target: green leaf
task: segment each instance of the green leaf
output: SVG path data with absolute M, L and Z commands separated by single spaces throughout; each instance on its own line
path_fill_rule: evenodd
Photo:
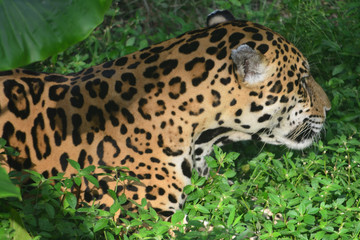
M 215 145 L 213 146 L 215 157 L 218 161 L 222 160 L 223 156 L 223 152 L 222 152 L 221 148 Z
M 236 171 L 232 170 L 233 169 L 228 169 L 224 174 L 225 177 L 230 178 L 234 177 L 236 175 Z
M 55 229 L 55 226 L 51 223 L 47 217 L 40 217 L 38 220 L 40 229 L 45 231 L 48 232 L 49 232 Z
M 188 222 L 188 226 L 193 226 L 197 228 L 199 228 L 204 227 L 204 223 L 202 221 L 194 220 L 189 220 Z
M 0 139 L 0 148 L 2 148 L 6 145 L 7 141 L 5 139 L 1 138 Z
M 334 76 L 341 72 L 345 69 L 345 65 L 343 64 L 339 64 L 341 65 L 338 65 L 333 68 L 332 75 Z
M 187 200 L 191 201 L 197 199 L 202 198 L 204 195 L 204 190 L 200 188 L 197 188 L 195 191 L 188 195 Z
M 74 185 L 72 180 L 68 178 L 64 179 L 64 182 L 63 182 L 66 188 L 71 189 L 72 186 Z
M 251 221 L 257 218 L 256 212 L 255 214 L 254 211 L 249 211 L 245 214 L 244 219 L 246 221 Z
M 348 208 L 352 207 L 355 202 L 355 199 L 354 198 L 350 198 L 346 203 L 346 207 L 348 207 Z
M 320 214 L 321 214 L 323 219 L 327 219 L 328 217 L 328 212 L 325 208 L 324 210 L 320 210 Z
M 154 231 L 158 234 L 157 235 L 161 236 L 162 235 L 166 232 L 168 232 L 169 228 L 168 226 L 161 225 L 157 225 L 154 227 Z
M 196 207 L 196 209 L 202 213 L 210 213 L 210 211 L 205 207 L 199 204 L 197 204 Z
M 49 217 L 50 218 L 54 218 L 55 214 L 55 210 L 53 206 L 52 205 L 48 203 L 44 203 L 45 209 Z
M 111 189 L 108 189 L 108 192 L 107 192 L 110 196 L 112 199 L 116 200 L 117 198 L 117 194 L 115 193 L 116 192 Z
M 120 209 L 121 205 L 119 202 L 115 202 L 110 208 L 110 213 L 114 214 Z
M 69 206 L 73 209 L 75 209 L 77 204 L 77 200 L 75 196 L 71 193 L 67 193 L 65 197 L 65 201 L 68 205 Z
M 5 169 L 1 167 L 0 168 L 0 198 L 11 197 L 16 197 L 20 199 L 21 199 L 20 189 L 12 183 Z
M 265 230 L 269 233 L 272 233 L 273 231 L 272 224 L 268 222 L 265 222 L 264 225 Z
M 271 235 L 269 234 L 264 234 L 260 236 L 260 239 L 270 239 L 271 237 Z
M 304 200 L 300 203 L 300 204 L 298 208 L 298 210 L 301 216 L 303 216 L 305 214 L 306 208 L 306 204 Z
M 99 219 L 96 223 L 94 227 L 94 232 L 96 232 L 106 227 L 108 223 L 109 220 L 105 218 L 100 218 L 102 219 Z
M 85 175 L 84 177 L 90 182 L 93 184 L 98 188 L 99 188 L 99 182 L 98 181 L 94 176 L 90 175 Z
M 136 40 L 136 38 L 134 37 L 130 37 L 126 42 L 126 46 L 134 46 L 134 44 Z
M 84 175 L 90 174 L 90 173 L 94 171 L 96 167 L 94 165 L 90 165 L 92 166 L 89 166 L 81 170 L 81 174 Z
M 234 205 L 231 209 L 229 216 L 227 220 L 227 226 L 229 226 L 233 223 L 235 215 L 235 208 Z
M 319 212 L 320 208 L 310 208 L 307 212 L 308 214 L 313 215 Z
M 142 198 L 141 201 L 141 206 L 143 207 L 147 206 L 147 200 L 144 198 Z
M 184 212 L 180 211 L 178 211 L 174 213 L 171 218 L 171 223 L 173 224 L 180 223 L 178 222 L 182 223 L 182 220 L 183 222 L 185 216 Z
M 31 177 L 33 177 L 40 181 L 44 179 L 45 179 L 43 175 L 33 170 L 26 169 L 23 171 L 30 173 L 31 175 Z
M 217 162 L 213 157 L 209 156 L 205 156 L 205 159 L 207 163 L 210 168 L 216 168 L 218 167 L 218 163 Z
M 288 223 L 287 226 L 288 229 L 293 232 L 294 230 L 295 232 L 295 225 L 291 223 Z
M 324 231 L 320 231 L 315 234 L 315 238 L 316 240 L 320 239 L 324 239 L 323 238 L 326 232 Z
M 150 214 L 154 219 L 158 219 L 159 217 L 159 216 L 155 210 L 151 207 L 149 209 Z
M 305 215 L 304 217 L 304 221 L 306 224 L 313 225 L 315 224 L 315 217 L 311 215 Z
M 344 84 L 344 80 L 340 78 L 334 77 L 330 79 L 329 80 L 329 85 L 333 87 L 336 87 Z
M 206 179 L 205 177 L 200 177 L 202 178 L 198 178 L 200 179 L 196 181 L 195 185 L 197 186 L 201 186 L 205 183 Z
M 234 225 L 238 224 L 241 219 L 242 219 L 243 215 L 242 213 L 240 216 L 237 216 L 233 223 L 233 225 Z M 239 227 L 238 225 L 237 227 Z
M 334 227 L 330 226 L 327 226 L 323 227 L 323 229 L 324 230 L 331 233 L 334 232 Z
M 13 148 L 8 146 L 4 146 L 3 148 L 4 148 L 6 154 L 12 156 L 19 156 L 20 153 Z
M 27 231 L 21 218 L 19 213 L 15 211 L 15 210 L 11 208 L 10 213 L 11 213 L 10 218 L 10 225 L 13 230 L 14 228 L 14 232 L 12 236 L 14 240 L 15 239 L 28 240 L 32 239 L 28 232 Z
M 360 222 L 357 222 L 354 227 L 355 228 L 354 231 L 357 235 L 360 233 Z
M 335 183 L 333 183 L 329 185 L 322 188 L 323 190 L 334 191 L 342 189 L 342 186 L 339 185 Z
M 229 161 L 235 161 L 240 155 L 240 153 L 235 152 L 231 152 L 226 155 L 226 160 Z
M 106 239 L 109 240 L 115 240 L 115 238 L 110 232 L 106 231 L 105 234 L 106 232 Z
M 63 51 L 73 44 L 86 38 L 92 31 L 95 27 L 103 21 L 104 14 L 111 4 L 111 0 L 91 0 L 83 1 L 61 0 L 45 0 L 39 1 L 17 0 L 2 0 L 0 3 L 0 24 L 1 28 L 0 43 L 0 70 L 6 70 L 21 66 L 44 59 L 59 52 Z
M 269 196 L 270 200 L 280 206 L 281 206 L 281 201 L 280 197 L 274 194 L 270 193 L 269 192 Z
M 78 171 L 80 171 L 81 170 L 80 165 L 79 163 L 71 159 L 67 159 L 67 160 L 73 168 L 74 168 Z
M 298 212 L 294 211 L 295 210 L 291 210 L 287 212 L 289 213 L 286 214 L 286 216 L 291 218 L 295 218 L 299 216 Z
M 120 204 L 124 204 L 127 200 L 126 196 L 124 193 L 118 197 L 118 200 Z
M 82 182 L 80 177 L 78 176 L 76 177 L 73 178 L 73 179 L 76 185 L 79 186 L 81 185 L 81 181 Z
M 184 193 L 186 194 L 190 194 L 193 190 L 194 192 L 195 186 L 194 185 L 188 185 L 184 187 Z

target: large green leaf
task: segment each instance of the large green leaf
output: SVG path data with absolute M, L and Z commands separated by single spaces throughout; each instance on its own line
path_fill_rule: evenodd
M 18 187 L 13 184 L 10 180 L 6 171 L 0 165 L 0 198 L 11 197 L 16 197 L 21 198 L 20 191 Z
M 10 220 L 10 225 L 13 230 L 14 228 L 13 239 L 29 240 L 33 239 L 32 238 L 27 231 L 21 218 L 20 214 L 13 209 L 11 207 L 10 213 L 11 211 Z
M 37 61 L 42 60 L 48 57 L 64 50 L 73 44 L 86 38 L 97 25 L 102 22 L 105 13 L 111 4 L 111 0 L 0 0 L 0 70 L 6 70 L 25 65 Z

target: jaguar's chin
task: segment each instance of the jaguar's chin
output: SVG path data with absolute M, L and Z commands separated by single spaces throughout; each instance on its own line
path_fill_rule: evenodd
M 284 144 L 290 149 L 300 150 L 308 147 L 313 143 L 314 139 L 314 138 L 310 139 L 305 139 L 300 142 L 298 142 L 291 140 L 288 139 L 284 141 Z
M 285 144 L 288 148 L 293 149 L 303 149 L 310 146 L 319 135 L 321 128 L 316 127 L 315 129 L 309 122 L 303 122 L 305 123 L 299 125 L 294 129 L 291 131 L 281 139 L 284 145 Z

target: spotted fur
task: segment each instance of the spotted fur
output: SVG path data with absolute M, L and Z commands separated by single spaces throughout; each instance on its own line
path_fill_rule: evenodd
M 309 64 L 306 59 L 294 45 L 272 30 L 252 22 L 224 18 L 212 22 L 209 27 L 187 32 L 180 36 L 146 48 L 115 60 L 68 75 L 37 73 L 22 69 L 0 72 L 0 136 L 20 152 L 20 157 L 8 157 L 8 169 L 33 169 L 48 177 L 64 171 L 68 177 L 75 172 L 67 163 L 67 158 L 76 160 L 82 168 L 92 165 L 113 166 L 125 166 L 129 168 L 128 175 L 140 178 L 140 183 L 129 181 L 116 185 L 116 181 L 108 177 L 99 177 L 100 189 L 85 181 L 81 188 L 80 201 L 101 203 L 106 209 L 114 202 L 106 193 L 111 189 L 136 201 L 146 198 L 151 206 L 165 217 L 182 207 L 186 197 L 182 189 L 190 183 L 192 170 L 196 169 L 200 175 L 207 176 L 209 171 L 203 157 L 210 153 L 213 144 L 221 145 L 230 141 L 256 140 L 272 144 L 281 144 L 291 148 L 301 149 L 310 145 L 323 128 L 326 110 L 330 109 L 330 103 L 326 95 L 310 74 Z M 97 169 L 98 174 L 106 170 Z

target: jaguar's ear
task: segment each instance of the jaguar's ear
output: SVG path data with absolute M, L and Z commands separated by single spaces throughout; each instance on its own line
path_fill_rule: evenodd
M 207 25 L 208 27 L 217 25 L 217 24 L 229 21 L 231 21 L 235 20 L 235 18 L 230 11 L 226 10 L 216 10 L 214 11 L 208 15 L 207 20 Z
M 256 84 L 261 82 L 265 80 L 268 74 L 269 66 L 268 62 L 264 55 L 245 44 L 244 44 L 235 49 L 233 49 L 231 53 L 231 57 L 237 68 L 236 68 L 238 73 L 243 80 L 245 82 L 249 84 Z

